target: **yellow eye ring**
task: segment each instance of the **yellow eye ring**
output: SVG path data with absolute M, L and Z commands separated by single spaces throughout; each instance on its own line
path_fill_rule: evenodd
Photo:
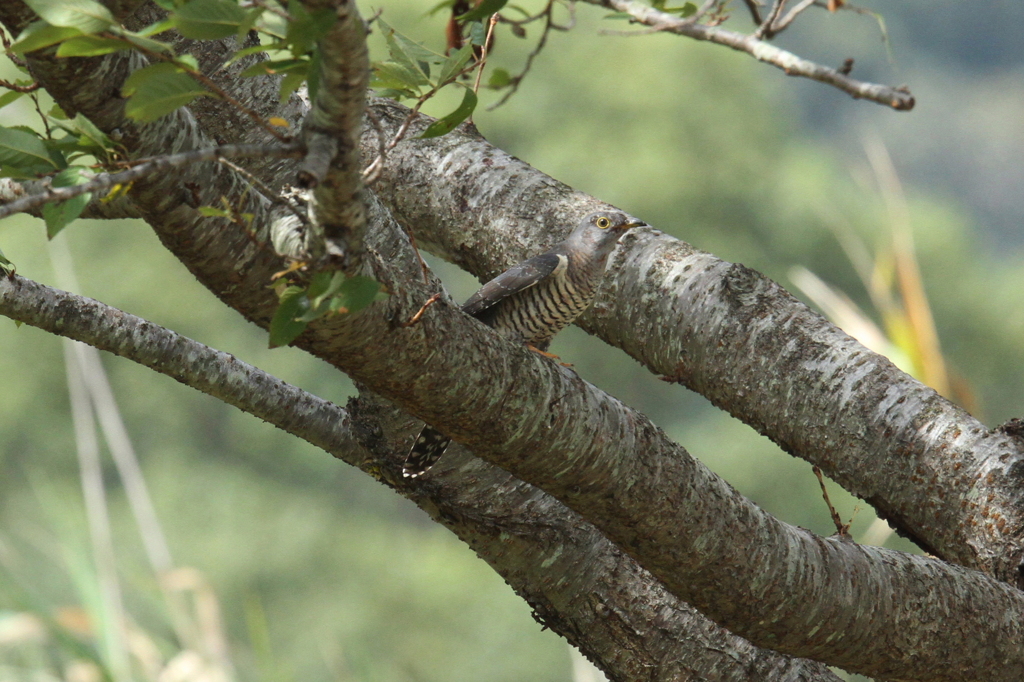
M 596 221 L 596 225 L 601 229 L 606 229 L 611 226 L 611 221 L 605 217 L 599 217 Z

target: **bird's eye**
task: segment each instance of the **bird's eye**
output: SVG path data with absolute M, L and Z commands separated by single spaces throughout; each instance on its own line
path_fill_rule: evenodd
M 611 226 L 611 221 L 605 217 L 599 217 L 596 221 L 596 226 L 602 229 L 606 229 Z

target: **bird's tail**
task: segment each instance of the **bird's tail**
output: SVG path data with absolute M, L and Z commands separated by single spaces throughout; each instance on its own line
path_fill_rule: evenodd
M 407 478 L 415 478 L 421 475 L 431 468 L 441 457 L 452 440 L 425 424 L 417 437 L 403 465 L 403 476 Z

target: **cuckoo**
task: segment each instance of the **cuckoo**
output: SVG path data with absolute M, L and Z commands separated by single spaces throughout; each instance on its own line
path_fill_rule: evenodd
M 466 301 L 462 310 L 508 337 L 514 339 L 543 354 L 554 336 L 578 317 L 593 301 L 604 274 L 608 258 L 624 231 L 645 224 L 623 213 L 614 211 L 599 211 L 586 216 L 568 237 L 548 251 L 513 266 L 484 285 Z M 413 478 L 425 473 L 442 455 L 452 440 L 426 424 L 415 440 L 403 466 L 403 477 Z

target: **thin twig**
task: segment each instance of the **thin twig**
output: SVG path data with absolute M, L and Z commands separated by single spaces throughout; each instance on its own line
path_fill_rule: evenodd
M 776 34 L 786 29 L 798 15 L 808 8 L 815 4 L 815 0 L 803 0 L 787 12 L 784 18 L 777 22 L 773 30 Z
M 466 66 L 443 83 L 439 83 L 419 98 L 391 140 L 381 148 L 379 143 L 378 155 L 362 172 L 364 185 L 368 186 L 378 180 L 386 156 L 405 136 L 412 122 L 418 117 L 420 108 L 443 87 L 455 81 L 463 75 L 470 72 L 476 67 L 475 63 Z M 378 128 L 379 135 L 383 136 L 382 129 Z
M 431 296 L 413 316 L 408 321 L 397 324 L 399 327 L 406 328 L 410 327 L 418 323 L 427 309 L 442 298 L 440 293 L 436 293 Z
M 820 468 L 816 465 L 811 468 L 818 479 L 821 490 L 825 501 L 827 505 L 833 522 L 837 530 L 838 535 L 845 537 L 849 537 L 849 524 L 843 524 L 841 518 L 831 502 L 825 485 L 823 476 Z
M 499 101 L 489 106 L 487 111 L 492 111 L 506 103 L 511 96 L 516 93 L 523 78 L 527 75 L 531 68 L 534 60 L 545 46 L 549 32 L 556 27 L 552 17 L 554 4 L 554 0 L 549 1 L 543 13 L 546 19 L 545 25 L 538 43 L 528 56 L 524 68 L 518 75 L 511 78 L 509 90 L 505 94 Z
M 628 14 L 636 21 L 647 26 L 663 26 L 664 31 L 725 46 L 750 55 L 759 60 L 782 69 L 788 75 L 802 77 L 828 84 L 847 93 L 856 98 L 870 100 L 901 111 L 910 111 L 916 102 L 905 86 L 895 87 L 858 81 L 834 69 L 801 58 L 794 54 L 753 37 L 707 24 L 693 23 L 658 10 L 637 0 L 585 0 L 590 3 Z
M 37 82 L 27 85 L 18 85 L 12 82 L 0 78 L 0 87 L 13 91 L 23 93 L 30 93 L 42 88 L 41 84 Z
M 411 245 L 420 265 L 423 276 L 424 283 L 429 285 L 429 268 L 426 263 L 421 254 L 416 241 L 415 236 L 411 229 L 406 229 L 406 233 L 409 237 Z
M 15 64 L 20 67 L 24 68 L 28 67 L 26 61 L 11 50 L 13 44 L 6 32 L 1 26 L 0 28 L 0 43 L 2 43 L 6 56 Z
M 773 25 L 778 18 L 785 4 L 785 0 L 775 0 L 769 13 L 765 20 L 760 24 L 754 33 L 754 37 L 760 40 L 766 38 L 770 38 L 774 36 L 775 32 Z
M 498 13 L 493 13 L 490 18 L 488 29 L 482 49 L 481 56 L 477 64 L 477 72 L 473 88 L 474 94 L 478 93 L 483 70 L 485 66 L 492 39 L 494 29 L 499 17 Z
M 222 157 L 216 160 L 244 177 L 258 189 L 273 203 L 284 205 L 307 227 L 310 225 L 308 216 L 296 206 L 290 198 L 283 194 L 276 192 L 265 183 L 247 170 L 227 159 Z
M 40 105 L 38 96 L 34 92 L 29 94 L 30 99 L 33 101 L 34 107 L 40 118 L 44 128 L 45 136 L 48 140 L 52 138 L 52 130 L 49 124 L 47 116 L 43 112 Z
M 29 211 L 50 202 L 63 201 L 90 192 L 102 192 L 118 185 L 125 185 L 151 174 L 193 163 L 218 160 L 223 157 L 232 158 L 239 158 L 263 156 L 290 157 L 301 157 L 303 153 L 301 145 L 294 143 L 286 145 L 225 145 L 218 147 L 191 151 L 157 158 L 117 173 L 103 173 L 88 182 L 76 186 L 55 188 L 51 186 L 41 193 L 28 196 L 0 206 L 0 220 L 16 213 Z
M 759 3 L 755 0 L 744 0 L 744 1 L 750 12 L 754 25 L 762 25 L 762 20 L 760 16 Z

